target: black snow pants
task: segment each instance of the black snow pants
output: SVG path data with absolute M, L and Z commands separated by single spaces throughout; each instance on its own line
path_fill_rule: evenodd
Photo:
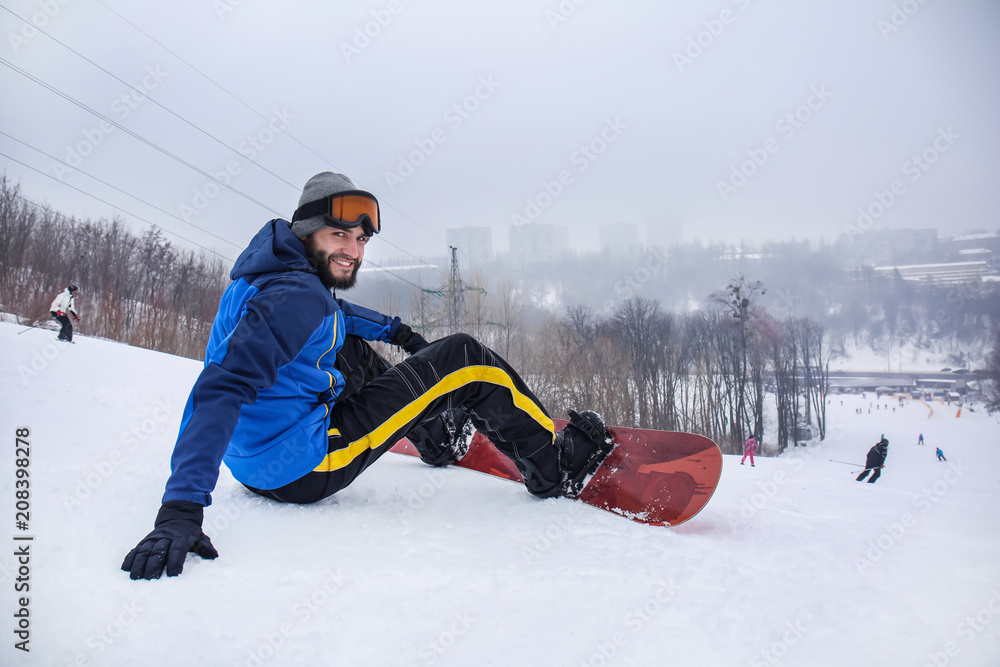
M 265 490 L 249 487 L 253 492 L 282 502 L 311 503 L 327 497 L 344 488 L 416 426 L 433 422 L 444 411 L 460 408 L 471 418 L 473 425 L 518 466 L 531 493 L 544 497 L 557 494 L 560 478 L 557 452 L 554 443 L 554 425 L 544 408 L 507 362 L 469 335 L 455 334 L 429 344 L 396 366 L 389 366 L 364 340 L 348 335 L 336 364 L 346 380 L 345 389 L 330 408 L 329 450 L 325 460 L 309 474 L 278 489 Z
M 881 466 L 877 467 L 871 468 L 865 470 L 861 473 L 857 479 L 857 481 L 863 481 L 869 474 L 871 471 L 871 478 L 867 481 L 874 484 L 881 474 Z
M 50 311 L 51 316 L 61 324 L 61 328 L 58 337 L 59 340 L 72 341 L 73 328 L 69 316 L 65 314 L 62 314 Z

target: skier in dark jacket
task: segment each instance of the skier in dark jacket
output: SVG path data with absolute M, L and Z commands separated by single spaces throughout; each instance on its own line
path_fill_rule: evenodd
M 137 580 L 179 575 L 188 551 L 209 559 L 219 555 L 201 525 L 223 462 L 250 491 L 280 502 L 313 503 L 340 491 L 409 432 L 424 462 L 445 466 L 465 453 L 462 423 L 467 419 L 519 467 L 529 492 L 540 497 L 575 496 L 613 446 L 602 421 L 595 413 L 571 414 L 570 426 L 557 434 L 548 413 L 517 374 L 504 360 L 467 334 L 457 334 L 429 343 L 398 319 L 338 299 L 331 290 L 353 287 L 367 242 L 381 230 L 380 210 L 374 195 L 357 189 L 345 175 L 324 172 L 308 180 L 291 223 L 279 218 L 266 223 L 237 260 L 217 314 L 206 349 L 205 364 L 184 409 L 161 506 L 151 531 L 126 557 L 121 567 Z M 402 347 L 411 356 L 391 368 L 364 341 L 381 341 Z
M 888 440 L 883 436 L 880 441 L 869 450 L 866 460 L 866 469 L 858 476 L 857 481 L 863 481 L 871 472 L 872 474 L 869 483 L 875 483 L 881 474 L 881 470 L 884 466 L 887 453 Z

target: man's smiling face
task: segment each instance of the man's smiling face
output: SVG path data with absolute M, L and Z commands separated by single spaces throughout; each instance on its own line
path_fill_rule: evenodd
M 309 235 L 303 239 L 309 261 L 318 272 L 323 284 L 329 288 L 348 289 L 354 285 L 364 254 L 366 242 L 370 239 L 365 234 L 361 226 L 350 229 L 344 229 L 326 226 Z

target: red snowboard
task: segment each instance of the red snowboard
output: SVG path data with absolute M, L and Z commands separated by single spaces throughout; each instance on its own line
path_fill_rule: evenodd
M 692 518 L 705 506 L 713 494 L 721 475 L 723 456 L 718 446 L 708 438 L 688 433 L 609 427 L 616 447 L 599 468 L 579 496 L 580 501 L 641 523 L 676 526 Z M 468 453 L 455 465 L 521 483 L 522 477 L 513 462 L 494 448 L 486 437 L 477 432 L 472 439 Z M 404 438 L 390 451 L 417 456 L 415 448 Z M 567 423 L 563 420 L 554 420 L 557 429 L 562 429 Z

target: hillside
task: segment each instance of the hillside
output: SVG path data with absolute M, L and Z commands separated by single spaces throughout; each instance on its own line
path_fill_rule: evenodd
M 11 525 L 0 565 L 3 646 L 0 661 L 4 665 L 567 665 L 923 665 L 976 666 L 996 664 L 1000 642 L 1000 571 L 996 564 L 1000 518 L 1000 425 L 995 417 L 940 404 L 910 403 L 867 412 L 868 400 L 851 396 L 830 400 L 828 440 L 749 467 L 728 456 L 719 490 L 702 514 L 677 529 L 645 527 L 565 500 L 539 501 L 514 484 L 455 469 L 434 470 L 409 457 L 388 455 L 343 493 L 311 507 L 280 506 L 248 493 L 224 469 L 205 528 L 222 556 L 211 562 L 189 557 L 182 577 L 134 583 L 118 567 L 126 552 L 150 530 L 169 469 L 169 458 L 184 402 L 200 363 L 83 336 L 74 346 L 56 343 L 51 332 L 2 323 L 2 425 L 11 445 L 0 466 L 0 496 Z M 30 654 L 14 650 L 13 615 L 21 606 L 12 584 L 19 575 L 12 537 L 30 534 Z M 17 428 L 30 429 L 31 528 L 22 532 L 14 528 L 14 436 Z M 886 472 L 876 485 L 855 483 L 852 466 L 832 461 L 858 462 L 883 432 L 890 441 Z M 935 460 L 936 445 L 944 450 L 949 462 Z

